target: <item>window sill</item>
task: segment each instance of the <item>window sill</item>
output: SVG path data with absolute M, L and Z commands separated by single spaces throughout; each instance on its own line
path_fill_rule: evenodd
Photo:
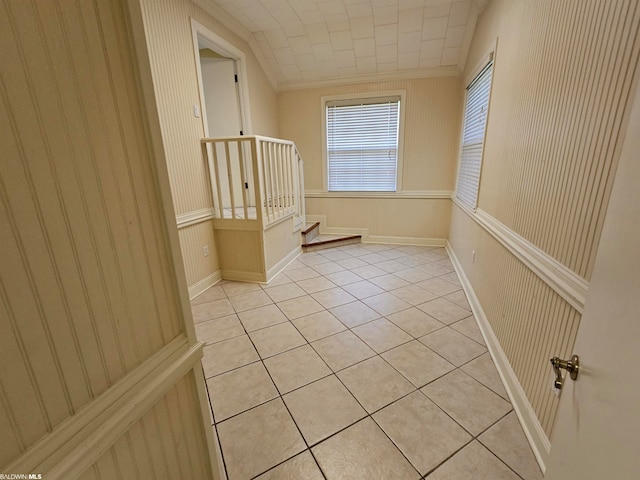
M 396 199 L 451 199 L 453 192 L 444 190 L 444 191 L 437 190 L 421 191 L 387 192 L 332 192 L 317 190 L 305 190 L 305 198 L 356 198 L 379 199 L 387 198 Z

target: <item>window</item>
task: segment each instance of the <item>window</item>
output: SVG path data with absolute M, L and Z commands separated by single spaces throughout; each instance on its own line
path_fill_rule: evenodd
M 465 205 L 475 210 L 477 205 L 484 141 L 489 102 L 493 63 L 490 58 L 489 62 L 473 80 L 467 88 L 461 150 L 457 177 L 456 198 Z
M 393 192 L 397 190 L 400 115 L 400 96 L 393 97 L 338 100 L 326 101 L 326 152 L 328 185 L 328 191 Z

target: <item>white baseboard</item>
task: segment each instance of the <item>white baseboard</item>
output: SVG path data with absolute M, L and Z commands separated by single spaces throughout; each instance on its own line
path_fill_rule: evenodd
M 273 266 L 267 271 L 266 281 L 269 282 L 270 281 L 290 264 L 294 260 L 303 252 L 300 246 L 297 246 L 287 255 Z
M 543 474 L 546 469 L 546 463 L 549 457 L 551 446 L 549 439 L 543 429 L 514 371 L 493 330 L 476 294 L 459 261 L 449 243 L 447 241 L 446 248 L 453 265 L 458 275 L 491 356 L 517 415 Z
M 193 285 L 189 287 L 188 291 L 189 295 L 189 299 L 192 300 L 199 295 L 214 285 L 222 279 L 222 272 L 223 271 L 219 270 L 209 275 L 197 282 Z
M 225 280 L 244 282 L 262 283 L 266 283 L 266 274 L 264 273 L 251 272 L 231 270 L 223 270 L 222 275 Z
M 361 235 L 363 240 L 369 237 L 369 229 L 365 228 L 354 228 L 332 227 L 327 227 L 327 220 L 325 215 L 312 215 L 306 214 L 306 222 L 311 223 L 320 222 L 320 234 L 333 235 Z
M 447 245 L 447 239 L 412 237 L 384 236 L 376 236 L 370 235 L 365 239 L 363 239 L 363 243 L 389 244 L 402 245 L 426 246 L 443 247 Z

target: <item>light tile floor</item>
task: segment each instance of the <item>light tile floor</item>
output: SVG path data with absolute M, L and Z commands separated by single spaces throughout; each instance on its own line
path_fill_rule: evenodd
M 213 413 L 214 427 L 228 479 L 375 479 L 482 480 L 539 479 L 543 478 L 500 380 L 452 266 L 443 248 L 359 244 L 302 254 L 268 285 L 223 281 L 192 301 L 197 337 L 205 342 L 203 365 Z

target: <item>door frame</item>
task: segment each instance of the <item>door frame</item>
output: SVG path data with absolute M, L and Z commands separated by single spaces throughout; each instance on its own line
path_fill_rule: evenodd
M 201 67 L 199 50 L 200 43 L 202 43 L 208 48 L 226 57 L 234 60 L 235 68 L 238 77 L 238 81 L 237 85 L 241 128 L 244 135 L 251 135 L 253 130 L 251 120 L 248 81 L 245 53 L 191 17 L 192 36 L 194 51 L 194 58 L 198 80 L 200 107 L 200 114 L 203 124 L 205 137 L 209 135 Z

